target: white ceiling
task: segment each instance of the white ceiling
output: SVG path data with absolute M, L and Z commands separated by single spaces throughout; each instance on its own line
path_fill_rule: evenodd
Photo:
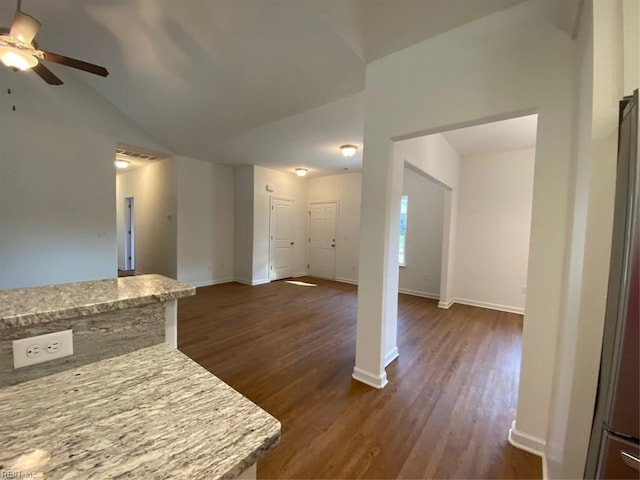
M 309 177 L 343 173 L 346 167 L 350 171 L 360 171 L 362 166 L 364 114 L 364 95 L 360 93 L 287 118 L 283 120 L 237 135 L 219 145 L 215 155 L 220 163 L 235 165 L 256 163 L 277 170 L 292 173 L 295 167 L 309 168 Z M 442 134 L 462 158 L 489 153 L 530 148 L 535 148 L 537 132 L 537 114 L 449 131 Z M 356 144 L 359 148 L 355 156 L 349 159 L 343 157 L 338 147 L 344 144 Z
M 459 26 L 522 2 L 523 0 L 312 0 L 315 7 L 327 17 L 335 29 L 359 56 L 368 63 Z
M 461 157 L 465 157 L 497 152 L 532 148 L 536 146 L 537 128 L 537 114 L 501 121 L 454 130 L 443 133 L 445 138 Z
M 337 145 L 361 130 L 361 116 L 352 113 L 346 118 L 335 117 L 332 122 L 325 118 L 326 112 L 313 110 L 308 114 L 309 126 L 301 125 L 291 129 L 295 136 L 290 138 L 285 127 L 271 124 L 322 105 L 349 97 L 364 89 L 365 63 L 517 3 L 523 0 L 137 0 L 23 0 L 23 9 L 44 23 L 37 38 L 41 48 L 106 66 L 112 74 L 106 79 L 77 73 L 89 84 L 137 123 L 170 152 L 209 161 L 244 162 L 259 150 L 246 149 L 240 144 L 243 133 L 251 131 L 258 136 L 274 130 L 277 140 L 270 141 L 286 151 L 251 158 L 252 163 L 288 165 L 318 161 L 321 168 L 338 168 L 337 160 L 330 158 L 328 144 Z M 14 3 L 6 0 L 0 4 L 0 25 L 10 25 Z M 62 80 L 75 72 L 58 65 L 48 65 Z M 313 134 L 309 129 L 318 120 L 327 131 Z M 339 102 L 334 110 L 338 115 L 346 112 Z M 349 117 L 355 123 L 346 125 Z
M 351 171 L 361 170 L 364 120 L 364 95 L 360 93 L 324 105 L 287 118 L 283 120 L 236 135 L 216 146 L 214 155 L 218 163 L 236 165 L 258 163 L 263 166 L 291 173 L 295 167 L 304 167 L 309 169 L 308 177 L 342 173 L 346 167 Z M 355 155 L 348 159 L 344 158 L 338 146 L 346 144 L 353 144 L 359 147 Z

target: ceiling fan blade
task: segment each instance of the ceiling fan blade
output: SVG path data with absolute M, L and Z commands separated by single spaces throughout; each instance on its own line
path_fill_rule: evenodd
M 10 30 L 10 35 L 24 43 L 30 44 L 36 35 L 41 25 L 41 23 L 33 17 L 19 10 L 17 10 L 14 17 L 13 23 Z
M 62 85 L 63 83 L 57 76 L 41 63 L 40 63 L 31 69 L 47 83 L 51 85 Z
M 60 64 L 81 70 L 86 72 L 105 77 L 109 75 L 107 69 L 101 66 L 64 56 L 46 51 L 41 51 L 42 55 L 45 60 Z

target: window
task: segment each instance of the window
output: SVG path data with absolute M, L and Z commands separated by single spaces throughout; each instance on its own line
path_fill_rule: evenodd
M 400 219 L 400 223 L 399 246 L 399 266 L 405 266 L 406 246 L 406 236 L 407 218 L 408 196 L 401 196 Z

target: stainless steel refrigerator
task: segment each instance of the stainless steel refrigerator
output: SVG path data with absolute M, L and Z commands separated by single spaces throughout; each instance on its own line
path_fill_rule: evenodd
M 639 332 L 640 286 L 639 276 L 640 208 L 640 168 L 638 158 L 638 90 L 620 102 L 617 177 L 610 271 L 600 373 L 595 414 L 585 473 L 585 478 L 630 479 L 640 479 L 640 422 L 639 418 L 640 400 L 639 386 L 640 382 Z

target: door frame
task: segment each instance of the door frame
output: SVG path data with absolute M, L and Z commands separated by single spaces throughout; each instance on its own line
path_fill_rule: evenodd
M 272 260 L 273 224 L 274 217 L 273 214 L 274 209 L 273 206 L 273 201 L 284 201 L 291 202 L 295 207 L 295 199 L 286 197 L 274 196 L 273 195 L 269 197 L 269 215 L 268 252 L 268 278 L 269 282 L 274 281 L 273 276 Z M 295 214 L 293 216 L 293 235 L 295 239 L 296 228 Z M 295 274 L 292 270 L 292 276 Z M 295 248 L 295 242 L 293 246 Z
M 337 279 L 336 272 L 336 268 L 338 244 L 339 223 L 340 201 L 338 200 L 327 200 L 325 201 L 314 201 L 308 202 L 307 207 L 307 239 L 308 239 L 306 251 L 307 271 L 307 275 L 311 274 L 310 273 L 310 230 L 311 208 L 312 205 L 334 203 L 336 206 L 335 227 L 336 243 L 334 254 L 334 271 L 333 280 Z
M 135 270 L 135 229 L 134 196 L 129 197 L 125 197 L 124 216 L 125 227 L 124 234 L 124 268 L 126 271 Z

